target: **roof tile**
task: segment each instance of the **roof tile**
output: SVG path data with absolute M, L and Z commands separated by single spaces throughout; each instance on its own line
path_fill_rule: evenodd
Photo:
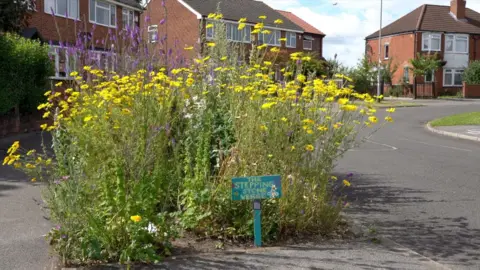
M 325 34 L 299 17 L 292 13 L 287 11 L 277 10 L 278 12 L 284 16 L 289 19 L 303 29 L 306 33 L 322 35 L 326 35 Z

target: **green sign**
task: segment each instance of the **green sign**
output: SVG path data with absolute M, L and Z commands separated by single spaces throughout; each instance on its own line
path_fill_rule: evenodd
M 263 176 L 241 177 L 232 179 L 232 200 L 236 201 L 241 200 L 253 200 L 275 198 L 280 198 L 282 195 L 281 178 L 278 174 L 273 176 Z

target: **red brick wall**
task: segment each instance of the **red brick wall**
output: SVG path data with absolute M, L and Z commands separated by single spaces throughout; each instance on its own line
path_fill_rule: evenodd
M 194 46 L 198 43 L 200 36 L 200 22 L 197 16 L 176 0 L 165 0 L 166 16 L 164 8 L 162 5 L 162 0 L 151 0 L 147 7 L 146 11 L 141 16 L 141 21 L 146 24 L 143 26 L 145 32 L 148 25 L 158 25 L 159 39 L 161 39 L 167 34 L 167 48 L 169 49 L 183 51 L 183 48 L 187 46 Z M 160 44 L 158 46 L 165 50 L 165 47 Z M 164 24 L 160 25 L 161 20 L 165 20 Z
M 77 33 L 80 32 L 90 32 L 93 26 L 93 24 L 89 22 L 89 0 L 80 0 L 80 7 L 79 11 L 80 19 L 77 23 L 75 20 L 57 16 L 54 16 L 50 13 L 45 13 L 44 8 L 44 0 L 36 0 L 36 11 L 32 13 L 31 19 L 29 21 L 29 27 L 36 27 L 45 41 L 53 41 L 72 42 L 76 41 Z M 103 38 L 107 35 L 109 30 L 115 33 L 123 28 L 122 21 L 122 6 L 117 6 L 116 16 L 117 22 L 117 29 L 96 25 L 95 28 L 93 39 Z M 135 15 L 139 16 L 138 11 Z M 56 24 L 58 27 L 58 31 L 56 26 Z
M 382 62 L 386 64 L 389 60 L 384 58 L 385 51 L 384 46 L 387 43 L 389 43 L 389 59 L 392 59 L 394 65 L 398 65 L 398 68 L 392 79 L 393 84 L 400 84 L 403 77 L 404 71 L 404 66 L 410 66 L 409 60 L 413 58 L 415 54 L 414 49 L 414 43 L 415 39 L 413 33 L 404 34 L 395 36 L 383 37 L 381 42 L 382 46 Z M 373 62 L 378 63 L 378 39 L 367 40 L 366 54 L 369 59 Z M 413 80 L 412 72 L 410 70 L 410 82 L 414 81 Z
M 480 98 L 480 85 L 467 85 L 465 82 L 463 85 L 463 97 L 466 98 Z

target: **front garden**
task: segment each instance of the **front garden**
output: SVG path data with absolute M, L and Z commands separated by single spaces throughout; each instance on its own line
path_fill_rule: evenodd
M 225 36 L 217 35 L 214 41 L 207 42 L 203 48 L 186 47 L 181 54 L 194 60 L 187 66 L 173 56 L 164 64 L 153 63 L 148 51 L 152 44 L 132 42 L 118 59 L 136 59 L 122 62 L 125 69 L 118 68 L 115 72 L 87 66 L 70 74 L 75 79 L 45 93 L 47 101 L 37 107 L 52 122 L 41 127 L 53 137 L 52 152 L 47 145 L 42 153 L 22 148 L 20 142 L 14 142 L 3 163 L 24 171 L 32 180 L 46 182 L 44 195 L 54 226 L 47 237 L 65 264 L 99 262 L 157 262 L 171 253 L 172 241 L 187 231 L 198 236 L 235 241 L 251 241 L 253 230 L 252 201 L 232 201 L 232 178 L 242 176 L 278 175 L 282 177 L 282 197 L 263 200 L 263 242 L 271 243 L 303 233 L 327 235 L 336 229 L 341 219 L 340 214 L 346 201 L 341 191 L 351 185 L 350 181 L 331 177 L 335 161 L 353 145 L 359 131 L 393 121 L 390 113 L 382 120 L 375 116 L 377 110 L 371 106 L 375 99 L 369 95 L 356 93 L 351 87 L 342 88 L 302 72 L 304 66 L 311 58 L 295 52 L 282 72 L 287 81 L 281 83 L 274 80 L 275 63 L 279 50 L 261 45 L 248 52 L 227 42 Z M 213 14 L 215 33 L 225 33 L 220 14 Z M 132 30 L 124 35 L 137 40 L 141 34 Z M 268 32 L 260 21 L 255 27 L 257 32 Z M 363 100 L 363 104 L 353 104 L 352 99 Z

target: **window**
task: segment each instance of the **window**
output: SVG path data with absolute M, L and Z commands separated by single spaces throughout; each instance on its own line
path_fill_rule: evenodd
M 214 27 L 209 27 L 211 28 L 206 28 L 206 38 L 209 39 L 213 39 L 214 37 Z M 207 21 L 207 26 L 210 22 Z M 212 24 L 213 26 L 213 23 Z
M 313 37 L 308 35 L 306 35 L 304 36 L 303 45 L 303 49 L 306 50 L 312 50 L 313 48 Z
M 52 14 L 52 13 L 56 16 L 64 17 L 74 19 L 78 19 L 79 17 L 79 0 L 45 0 L 44 5 L 44 11 L 45 13 Z
M 226 31 L 227 31 L 226 35 L 228 40 L 242 42 L 250 43 L 251 41 L 251 27 L 247 25 L 242 30 L 238 30 L 238 24 L 236 23 L 226 23 Z
M 49 54 L 53 62 L 54 60 L 55 72 L 54 78 L 58 78 L 63 79 L 70 78 L 69 74 L 73 71 L 76 70 L 76 66 L 77 56 L 73 48 L 68 49 L 64 47 L 55 46 L 51 46 Z
M 122 24 L 124 29 L 128 28 L 126 27 L 133 28 L 134 26 L 134 21 L 135 23 L 134 16 L 134 11 L 126 8 L 123 8 L 122 11 Z
M 441 34 L 431 33 L 423 33 L 422 36 L 422 51 L 440 51 L 441 49 Z
M 286 32 L 286 47 L 292 48 L 296 48 L 297 47 L 296 42 L 296 33 L 290 32 Z
M 389 44 L 385 44 L 384 47 L 384 59 L 389 59 Z
M 447 34 L 445 38 L 445 50 L 446 52 L 459 53 L 468 53 L 468 35 L 459 35 Z
M 116 5 L 108 4 L 108 3 L 97 0 L 90 0 L 90 15 L 89 13 L 90 22 L 105 26 L 114 27 L 116 26 Z
M 463 74 L 464 70 L 462 69 L 445 69 L 444 72 L 444 86 L 462 86 L 463 78 Z
M 158 25 L 151 25 L 149 26 L 148 27 L 148 37 L 149 43 L 157 43 L 158 41 Z
M 425 75 L 425 78 L 424 79 L 426 83 L 434 82 L 435 80 L 434 76 L 435 74 L 434 70 L 430 70 L 432 71 L 427 71 Z
M 281 31 L 279 30 L 273 30 L 265 29 L 267 30 L 263 30 L 264 33 L 258 33 L 259 43 L 276 46 L 281 46 L 280 40 L 281 36 Z M 265 33 L 264 31 L 269 31 Z
M 404 67 L 404 69 L 403 78 L 404 82 L 408 83 L 409 81 L 409 67 Z

